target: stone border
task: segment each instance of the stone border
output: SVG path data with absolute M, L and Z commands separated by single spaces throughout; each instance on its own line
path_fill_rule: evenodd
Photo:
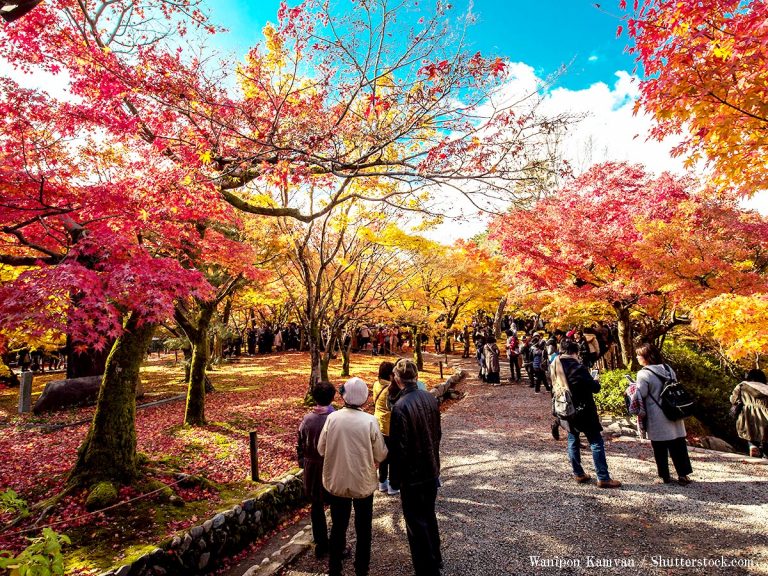
M 227 558 L 244 549 L 254 540 L 277 526 L 287 513 L 293 511 L 304 502 L 303 470 L 295 469 L 279 481 L 257 488 L 258 494 L 227 510 L 219 513 L 201 524 L 175 536 L 130 564 L 105 572 L 100 576 L 168 576 L 198 574 L 214 569 L 220 560 Z

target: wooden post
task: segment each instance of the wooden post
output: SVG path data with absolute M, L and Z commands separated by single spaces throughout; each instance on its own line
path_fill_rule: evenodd
M 251 472 L 251 477 L 252 481 L 256 482 L 260 482 L 259 477 L 258 462 L 258 458 L 257 435 L 256 431 L 251 431 L 249 434 L 250 454 Z
M 441 361 L 439 362 L 440 374 L 440 378 L 442 379 L 444 378 L 443 373 L 443 362 Z
M 33 372 L 29 371 L 23 371 L 21 375 L 19 391 L 18 414 L 31 412 L 31 396 L 33 376 Z

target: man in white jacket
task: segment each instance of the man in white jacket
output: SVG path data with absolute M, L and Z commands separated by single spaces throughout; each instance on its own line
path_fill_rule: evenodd
M 351 378 L 339 390 L 345 404 L 342 409 L 329 415 L 321 433 L 318 444 L 318 452 L 324 456 L 323 475 L 323 484 L 329 495 L 332 523 L 329 553 L 329 576 L 342 576 L 342 557 L 352 506 L 355 511 L 355 529 L 357 540 L 354 563 L 356 576 L 368 576 L 370 562 L 373 503 L 373 495 L 377 487 L 376 463 L 383 461 L 387 455 L 387 449 L 377 421 L 374 416 L 366 413 L 361 408 L 368 399 L 369 391 L 365 382 L 359 378 Z

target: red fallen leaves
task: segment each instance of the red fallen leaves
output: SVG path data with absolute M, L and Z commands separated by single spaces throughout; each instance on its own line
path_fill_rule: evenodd
M 304 354 L 286 354 L 244 360 L 236 366 L 210 373 L 214 384 L 221 391 L 207 396 L 205 409 L 210 424 L 197 428 L 182 428 L 184 402 L 178 401 L 137 411 L 136 420 L 138 451 L 146 453 L 153 462 L 152 467 L 167 467 L 169 472 L 156 478 L 169 485 L 175 482 L 171 472 L 178 471 L 198 475 L 223 484 L 238 484 L 250 479 L 248 432 L 254 429 L 258 435 L 260 478 L 267 479 L 277 478 L 295 465 L 295 438 L 299 423 L 308 410 L 302 403 L 307 385 L 307 376 L 300 366 L 308 360 Z M 88 430 L 87 423 L 47 433 L 18 424 L 3 429 L 0 439 L 0 476 L 3 480 L 0 490 L 12 488 L 31 506 L 63 490 L 69 470 L 75 461 L 78 448 Z M 85 509 L 85 492 L 65 498 L 41 524 L 57 523 L 52 527 L 63 534 L 73 527 L 89 525 L 127 530 L 140 542 L 159 540 L 157 534 L 143 534 L 142 529 L 124 525 L 124 521 L 104 514 L 88 515 Z M 220 498 L 214 489 L 202 487 L 182 487 L 175 484 L 174 491 L 187 502 L 202 501 L 208 503 L 211 514 L 220 504 Z M 37 519 L 33 514 L 26 524 L 0 535 L 0 549 L 21 550 L 28 542 L 19 532 Z M 165 536 L 200 522 L 199 516 L 194 515 L 187 519 L 171 521 L 163 528 Z M 119 499 L 125 502 L 140 495 L 136 487 L 126 486 L 119 489 Z M 370 382 L 374 375 L 372 365 L 357 372 Z M 79 409 L 67 417 L 86 418 L 93 409 Z M 11 514 L 2 514 L 0 518 L 2 525 L 12 519 Z M 63 417 L 58 414 L 54 419 L 60 422 Z

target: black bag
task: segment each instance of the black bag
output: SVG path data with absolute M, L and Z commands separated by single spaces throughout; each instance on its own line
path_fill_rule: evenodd
M 649 397 L 660 407 L 666 418 L 672 421 L 680 420 L 692 415 L 694 410 L 695 402 L 693 398 L 672 375 L 672 372 L 669 366 L 664 365 L 667 370 L 669 375 L 661 375 L 657 373 L 649 368 L 645 368 L 657 377 L 661 381 L 662 389 L 658 400 L 649 393 Z

